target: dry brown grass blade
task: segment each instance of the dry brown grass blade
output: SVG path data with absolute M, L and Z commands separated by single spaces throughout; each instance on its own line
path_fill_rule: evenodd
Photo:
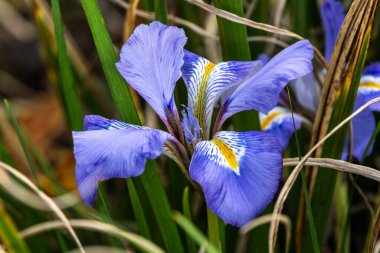
M 126 12 L 126 15 L 124 25 L 124 30 L 123 35 L 124 41 L 127 41 L 128 37 L 129 38 L 133 31 L 135 27 L 136 16 L 137 8 L 139 4 L 140 0 L 131 0 L 130 3 L 129 7 Z
M 71 227 L 78 228 L 95 231 L 102 233 L 112 234 L 131 242 L 135 244 L 140 246 L 144 251 L 154 253 L 165 253 L 162 249 L 143 237 L 133 233 L 125 231 L 111 224 L 93 220 L 77 219 L 67 220 Z M 25 238 L 47 231 L 54 229 L 65 228 L 65 223 L 59 220 L 55 220 L 42 223 L 32 226 L 20 232 L 20 237 Z
M 344 72 L 342 67 L 346 61 L 352 47 L 355 46 L 357 52 L 361 49 L 363 38 L 365 36 L 359 36 L 360 41 L 353 40 L 360 34 L 364 34 L 368 27 L 368 25 L 373 19 L 375 8 L 377 4 L 377 0 L 371 0 L 365 1 L 355 0 L 352 4 L 343 23 L 335 45 L 323 87 L 321 99 L 314 123 L 311 146 L 313 146 L 326 135 L 332 112 L 332 107 L 338 92 L 341 89 Z M 320 156 L 322 150 L 320 147 L 317 152 L 317 156 Z M 358 52 L 354 56 L 358 56 Z
M 176 16 L 169 14 L 167 19 L 171 22 L 181 25 L 204 37 L 214 40 L 218 40 L 218 37 L 214 34 L 210 33 L 205 29 L 195 24 L 184 19 L 182 19 Z M 155 16 L 153 12 L 146 11 L 137 9 L 136 12 L 136 16 L 138 16 L 145 19 L 150 21 L 155 20 Z M 129 9 L 131 5 L 122 0 L 108 0 L 111 2 L 125 9 Z
M 356 174 L 365 177 L 372 179 L 376 181 L 380 182 L 380 171 L 366 166 L 358 165 L 348 162 L 341 160 L 334 159 L 328 158 L 308 158 L 304 165 L 312 166 L 316 166 L 320 167 L 333 169 L 338 170 L 344 172 Z M 299 158 L 287 158 L 283 160 L 283 166 L 295 166 L 299 164 Z
M 127 9 L 126 7 L 126 15 L 124 23 L 123 41 L 126 42 L 132 34 L 136 26 L 136 17 L 140 0 L 131 0 L 130 4 L 129 4 Z M 143 111 L 141 107 L 141 103 L 140 98 L 137 92 L 129 85 L 128 84 L 128 88 L 131 94 L 133 102 L 135 106 L 138 113 L 138 115 L 142 124 L 144 124 L 145 120 L 143 116 Z
M 60 219 L 64 227 L 68 230 L 70 234 L 73 238 L 81 252 L 86 253 L 85 252 L 81 243 L 78 237 L 69 222 L 69 221 L 65 215 L 60 209 L 54 201 L 43 192 L 32 182 L 24 175 L 15 169 L 8 165 L 0 161 L 0 169 L 4 170 L 11 174 L 22 182 L 26 185 L 40 197 L 45 203 L 54 213 L 57 217 L 59 219 Z
M 14 198 L 18 200 L 22 203 L 30 207 L 43 211 L 52 211 L 52 209 L 43 201 L 34 194 L 27 190 L 18 182 L 11 177 L 4 171 L 0 170 L 0 186 L 10 195 Z M 69 192 L 53 198 L 52 199 L 57 205 L 61 210 L 69 208 L 81 202 L 79 195 L 76 191 L 72 192 Z
M 94 245 L 90 246 L 85 246 L 84 249 L 85 249 L 87 253 L 105 253 L 103 252 L 112 253 L 123 253 L 127 252 L 123 249 L 118 248 L 114 247 L 97 245 Z M 80 251 L 76 249 L 75 249 L 67 252 L 65 253 L 77 253 Z
M 255 41 L 264 42 L 271 43 L 271 44 L 283 47 L 284 48 L 288 47 L 289 45 L 289 44 L 275 37 L 263 36 L 251 36 L 249 37 L 248 38 L 248 42 L 257 42 Z
M 332 115 L 334 103 L 338 97 L 344 85 L 347 76 L 351 74 L 350 71 L 355 71 L 364 40 L 365 33 L 372 22 L 377 0 L 373 0 L 365 1 L 355 0 L 352 4 L 345 18 L 335 45 L 322 90 L 322 94 L 316 116 L 314 121 L 310 146 L 313 146 L 326 135 L 329 127 Z M 296 236 L 297 240 L 297 249 L 300 250 L 304 227 L 306 215 L 303 196 L 301 196 Z M 306 175 L 309 182 L 309 190 L 311 199 L 313 195 L 315 182 L 318 174 L 318 170 L 306 171 Z M 323 145 L 316 150 L 315 157 L 321 157 L 323 150 Z M 345 72 L 344 67 L 346 62 L 348 62 L 347 66 L 349 71 Z
M 279 28 L 268 24 L 256 22 L 239 16 L 229 12 L 219 9 L 200 0 L 185 0 L 190 3 L 199 7 L 222 18 L 229 20 L 233 22 L 245 25 L 249 27 L 280 35 L 282 35 L 300 40 L 304 39 L 303 37 L 295 33 L 288 30 Z M 314 46 L 315 55 L 326 68 L 327 64 L 321 52 Z
M 275 216 L 281 214 L 283 207 L 285 201 L 296 179 L 302 168 L 310 157 L 315 151 L 318 148 L 329 138 L 340 129 L 353 118 L 373 103 L 380 102 L 380 98 L 377 98 L 370 101 L 361 107 L 344 120 L 337 126 L 333 129 L 321 140 L 314 146 L 308 152 L 297 165 L 294 169 L 282 188 L 275 204 L 274 209 L 272 214 Z M 269 233 L 269 240 L 268 244 L 269 248 L 269 252 L 272 253 L 275 251 L 275 246 L 277 235 L 279 222 L 275 220 L 272 220 Z
M 368 245 L 368 252 L 379 252 L 375 250 L 376 246 L 379 242 L 377 240 L 379 235 L 380 227 L 380 205 L 379 205 L 377 210 L 376 211 L 375 218 L 372 222 L 371 227 L 371 233 L 368 234 L 372 236 L 369 238 Z
M 245 252 L 246 248 L 247 239 L 247 235 L 250 231 L 259 226 L 266 224 L 270 222 L 274 219 L 277 220 L 285 226 L 286 236 L 285 241 L 286 239 L 286 252 L 288 252 L 290 246 L 291 240 L 291 228 L 292 224 L 290 219 L 288 216 L 281 214 L 277 216 L 273 216 L 272 214 L 266 214 L 255 219 L 241 228 L 239 231 L 240 236 L 238 244 L 235 253 Z

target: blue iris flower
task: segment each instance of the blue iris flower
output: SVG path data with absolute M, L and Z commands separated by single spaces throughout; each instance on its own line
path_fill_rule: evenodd
M 139 25 L 121 51 L 120 60 L 116 66 L 122 76 L 155 111 L 167 127 L 168 132 L 134 125 L 93 115 L 85 116 L 84 131 L 73 132 L 77 187 L 85 203 L 90 206 L 95 203 L 97 191 L 97 183 L 111 178 L 123 178 L 139 176 L 143 172 L 147 159 L 155 159 L 163 153 L 174 159 L 203 190 L 208 207 L 227 223 L 237 226 L 242 226 L 257 216 L 270 202 L 276 193 L 282 173 L 282 152 L 276 139 L 272 134 L 259 131 L 240 132 L 228 131 L 219 131 L 226 119 L 239 112 L 247 110 L 256 110 L 266 113 L 276 105 L 280 92 L 289 81 L 312 72 L 313 48 L 307 40 L 298 42 L 285 49 L 263 66 L 261 61 L 241 62 L 234 61 L 215 64 L 184 49 L 187 38 L 183 30 L 173 26 L 168 26 L 153 21 L 150 25 Z M 182 121 L 176 107 L 173 94 L 175 84 L 182 75 L 188 92 L 188 105 L 182 112 Z M 211 125 L 212 115 L 216 104 L 226 90 L 231 92 L 220 108 L 212 130 Z
M 296 129 L 294 129 L 290 111 L 282 107 L 277 107 L 267 115 L 261 115 L 261 121 L 262 129 L 274 133 L 285 150 L 290 138 L 294 132 L 300 128 L 302 122 L 308 122 L 302 115 L 295 114 Z M 340 2 L 333 0 L 325 0 L 320 9 L 325 35 L 325 57 L 327 61 L 330 61 L 339 32 L 345 16 L 343 7 Z M 380 111 L 380 106 L 376 104 L 366 109 L 352 120 L 353 138 L 353 148 L 352 153 L 357 159 L 361 159 L 372 134 L 375 130 L 375 120 L 373 116 L 373 111 Z M 294 93 L 298 103 L 305 109 L 312 113 L 316 112 L 321 94 L 321 90 L 316 80 L 314 73 L 310 74 L 292 81 L 290 85 Z M 380 96 L 380 62 L 372 64 L 364 69 L 361 79 L 354 108 L 356 110 L 372 99 Z M 343 161 L 348 158 L 348 137 L 344 149 L 342 156 Z M 372 144 L 367 154 L 372 154 L 373 146 Z M 323 79 L 325 69 L 319 74 Z

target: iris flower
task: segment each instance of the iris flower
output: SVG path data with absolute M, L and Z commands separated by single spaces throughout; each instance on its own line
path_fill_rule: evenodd
M 262 129 L 275 134 L 279 141 L 283 145 L 283 149 L 286 149 L 287 144 L 294 131 L 300 128 L 302 122 L 307 122 L 304 117 L 298 114 L 294 114 L 296 125 L 295 129 L 293 125 L 291 113 L 288 109 L 280 105 L 267 115 L 261 115 Z M 325 0 L 320 9 L 325 35 L 325 57 L 327 61 L 330 61 L 339 32 L 345 16 L 343 7 L 340 2 L 333 0 Z M 380 106 L 376 104 L 366 109 L 352 120 L 353 144 L 352 154 L 356 159 L 361 159 L 372 134 L 375 130 L 375 120 L 373 114 L 374 111 L 380 111 Z M 321 90 L 313 73 L 310 74 L 292 81 L 290 85 L 294 93 L 298 103 L 305 109 L 315 114 L 318 106 Z M 354 108 L 356 110 L 372 99 L 380 96 L 380 61 L 370 65 L 364 69 L 360 82 Z M 342 156 L 343 161 L 348 159 L 349 141 L 348 136 Z M 373 143 L 368 151 L 367 156 L 371 154 L 373 149 Z M 319 73 L 323 77 L 324 70 Z M 277 112 L 282 110 L 282 114 Z
M 219 131 L 225 121 L 236 113 L 247 110 L 256 110 L 266 113 L 276 105 L 280 92 L 289 81 L 312 72 L 313 48 L 307 40 L 301 41 L 283 50 L 263 67 L 260 61 L 242 62 L 234 61 L 215 64 L 191 52 L 184 50 L 184 46 L 187 40 L 183 30 L 173 26 L 168 26 L 153 21 L 150 25 L 139 25 L 121 50 L 120 61 L 115 65 L 122 76 L 156 112 L 166 126 L 169 132 L 134 125 L 93 115 L 86 116 L 84 120 L 84 131 L 73 132 L 77 187 L 85 203 L 91 207 L 96 199 L 98 182 L 114 178 L 136 177 L 143 173 L 147 159 L 155 159 L 163 153 L 174 159 L 202 189 L 209 209 L 228 223 L 237 226 L 242 226 L 257 216 L 270 202 L 276 193 L 282 173 L 282 154 L 280 146 L 272 134 L 259 131 L 238 132 L 232 131 Z M 182 76 L 188 92 L 188 105 L 182 112 L 182 120 L 175 103 L 173 94 L 176 82 Z M 212 115 L 216 104 L 223 93 L 229 90 L 231 93 L 221 105 L 212 129 Z

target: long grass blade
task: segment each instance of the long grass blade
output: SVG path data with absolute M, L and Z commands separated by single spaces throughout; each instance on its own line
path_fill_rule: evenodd
M 18 179 L 26 185 L 34 192 L 44 201 L 47 206 L 49 206 L 54 213 L 62 222 L 65 228 L 67 228 L 67 229 L 82 253 L 84 253 L 83 247 L 77 235 L 70 224 L 69 224 L 68 220 L 66 216 L 54 201 L 49 197 L 34 184 L 24 175 L 15 169 L 8 165 L 0 161 L 0 169 L 4 170 L 12 175 Z
M 189 189 L 190 188 L 186 187 L 183 193 L 183 197 L 182 201 L 183 209 L 184 216 L 191 222 L 192 222 L 191 208 L 190 204 L 189 193 Z M 196 247 L 194 243 L 189 236 L 190 235 L 186 235 L 186 239 L 187 247 L 189 253 L 196 253 Z
M 68 56 L 67 51 L 64 35 L 61 13 L 59 4 L 59 0 L 51 0 L 52 7 L 53 19 L 57 49 L 58 63 L 59 73 L 59 82 L 62 89 L 65 105 L 68 115 L 68 119 L 72 130 L 82 130 L 83 124 L 83 117 L 79 98 L 77 95 L 75 81 L 70 61 Z
M 372 104 L 380 102 L 380 98 L 375 98 L 366 103 L 335 127 L 322 139 L 314 146 L 308 152 L 297 165 L 292 172 L 285 183 L 278 197 L 274 208 L 273 215 L 277 216 L 277 215 L 281 214 L 282 208 L 283 210 L 284 203 L 289 194 L 290 190 L 294 184 L 297 177 L 300 171 L 307 161 L 318 148 L 325 143 L 325 141 L 331 137 L 353 118 Z M 277 238 L 278 227 L 279 223 L 275 220 L 272 220 L 270 228 L 269 237 L 268 247 L 270 252 L 275 252 L 275 246 Z
M 302 187 L 304 193 L 308 220 L 311 238 L 312 242 L 313 250 L 314 253 L 319 253 L 320 251 L 318 244 L 318 241 L 315 227 L 314 223 L 313 212 L 311 206 L 308 188 L 307 186 L 307 182 L 303 170 L 301 170 Z M 289 88 L 287 85 L 287 90 L 292 117 L 293 124 L 296 141 L 297 150 L 299 161 L 301 161 L 302 157 L 301 152 L 296 125 L 294 117 L 292 102 L 292 101 Z
M 213 244 L 207 240 L 205 236 L 187 219 L 181 214 L 178 212 L 174 212 L 173 217 L 180 227 L 183 228 L 186 233 L 199 245 L 207 252 L 210 253 L 218 253 L 219 251 L 215 248 Z
M 4 245 L 6 248 L 7 252 L 12 253 L 24 252 L 26 253 L 30 252 L 24 240 L 21 238 L 17 229 L 8 213 L 6 211 L 2 203 L 0 201 L 0 240 Z M 2 247 L 0 244 L 0 248 Z
M 99 56 L 108 84 L 115 105 L 121 119 L 130 123 L 139 125 L 140 121 L 137 113 L 132 101 L 132 99 L 125 82 L 118 72 L 115 66 L 117 59 L 108 31 L 96 0 L 82 0 L 81 2 L 87 18 Z M 176 227 L 174 222 L 171 218 L 171 212 L 168 200 L 166 195 L 156 166 L 153 161 L 148 161 L 146 166 L 145 173 L 135 180 L 142 182 L 161 232 L 162 237 L 166 246 L 168 252 L 179 253 L 183 252 L 182 244 Z
M 36 182 L 39 184 L 39 181 L 37 172 L 37 168 L 31 156 L 27 146 L 25 140 L 18 123 L 15 117 L 10 105 L 7 100 L 4 100 L 5 108 L 8 115 L 17 134 L 17 136 L 22 147 L 25 156 L 26 156 L 29 167 Z
M 114 235 L 124 239 L 128 241 L 140 249 L 152 253 L 165 253 L 162 249 L 148 240 L 140 236 L 130 232 L 121 229 L 111 224 L 106 223 L 93 220 L 73 219 L 75 220 L 68 220 L 71 227 L 84 229 L 88 230 L 97 231 L 101 233 L 105 233 Z M 20 233 L 23 238 L 27 238 L 40 233 L 54 229 L 60 229 L 65 227 L 65 224 L 59 220 L 55 220 L 35 225 L 24 230 Z
M 356 49 L 355 55 L 350 60 L 347 67 L 348 69 L 342 90 L 331 117 L 330 128 L 336 125 L 351 113 L 354 107 L 356 95 L 358 89 L 370 39 L 370 28 L 359 37 L 362 43 L 360 47 Z M 336 171 L 329 171 L 321 170 L 316 177 L 314 185 L 312 201 L 312 206 L 315 211 L 315 222 L 319 244 L 322 245 L 325 236 L 333 193 L 337 175 Z M 341 157 L 344 147 L 348 130 L 348 126 L 346 126 L 336 135 L 325 144 L 322 154 L 322 156 L 338 159 Z M 305 240 L 303 248 L 304 249 L 310 248 L 310 243 L 307 232 L 305 235 Z

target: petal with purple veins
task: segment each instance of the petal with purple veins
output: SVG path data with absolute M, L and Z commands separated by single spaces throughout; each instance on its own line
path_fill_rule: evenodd
M 168 121 L 168 113 L 175 111 L 177 113 L 173 94 L 176 81 L 181 77 L 181 69 L 183 62 L 184 48 L 187 38 L 184 33 L 183 29 L 172 26 L 166 26 L 156 21 L 148 25 L 139 25 L 126 43 L 122 48 L 120 56 L 120 61 L 116 63 L 116 67 L 124 78 L 151 106 L 166 124 Z
M 257 72 L 262 66 L 262 61 L 249 61 L 245 62 L 233 61 L 215 64 L 200 56 L 185 50 L 184 63 L 182 70 L 183 78 L 188 91 L 188 106 L 193 108 L 194 114 L 198 119 L 200 126 L 205 134 L 204 138 L 208 137 L 211 122 L 212 114 L 215 105 L 222 93 L 228 89 L 238 85 L 240 81 L 244 79 L 247 75 L 251 75 Z
M 308 40 L 303 40 L 294 44 L 283 50 L 269 61 L 260 71 L 251 77 L 244 81 L 224 103 L 220 109 L 218 127 L 228 118 L 239 112 L 247 110 L 257 110 L 263 113 L 267 113 L 276 106 L 279 99 L 279 94 L 288 83 L 290 81 L 310 73 L 313 70 L 312 61 L 314 54 L 313 48 Z
M 155 159 L 163 152 L 164 144 L 168 139 L 170 135 L 164 131 L 149 129 L 138 129 L 128 128 L 118 129 L 114 128 L 109 130 L 93 130 L 78 132 L 73 132 L 74 148 L 74 153 L 76 161 L 76 167 L 75 171 L 78 190 L 81 195 L 83 200 L 87 205 L 92 206 L 96 199 L 98 182 L 114 178 L 125 178 L 138 176 L 144 171 L 145 165 L 147 159 Z
M 227 223 L 236 226 L 243 226 L 260 214 L 271 201 L 276 193 L 280 180 L 282 172 L 282 152 L 278 143 L 272 134 L 259 131 L 239 132 L 226 131 L 217 133 L 211 141 L 203 141 L 198 143 L 196 147 L 191 161 L 189 170 L 191 178 L 201 186 L 204 192 L 206 201 L 211 211 L 220 217 Z

